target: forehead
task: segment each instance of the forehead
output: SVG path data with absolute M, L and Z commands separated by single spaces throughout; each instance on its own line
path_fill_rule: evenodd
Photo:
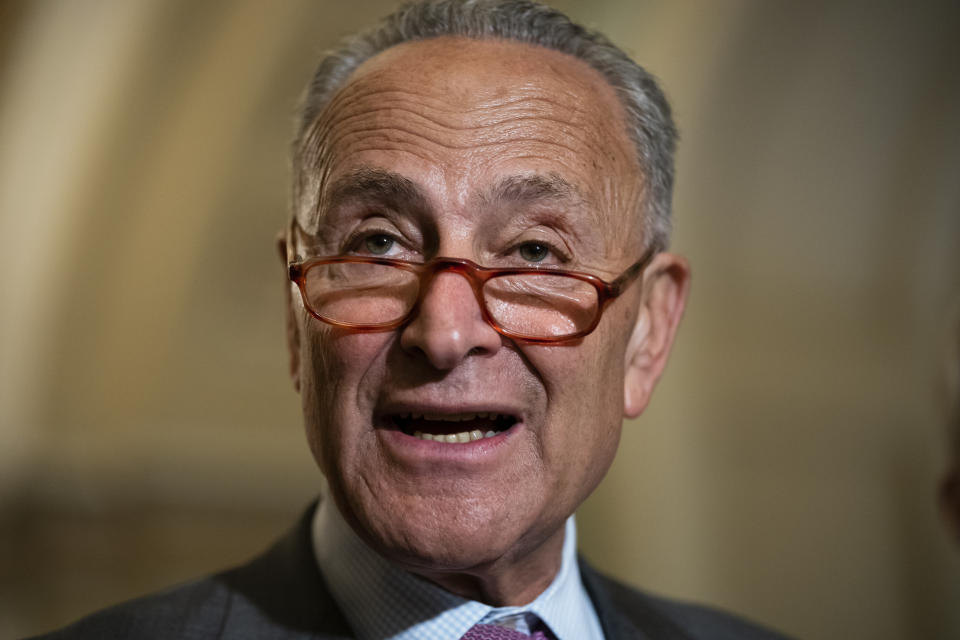
M 312 127 L 319 194 L 349 173 L 373 168 L 398 172 L 427 190 L 437 206 L 463 208 L 494 184 L 518 176 L 537 176 L 567 183 L 594 213 L 617 226 L 635 219 L 639 210 L 640 174 L 621 106 L 612 87 L 588 64 L 561 52 L 513 41 L 438 38 L 398 45 L 378 54 L 357 69 Z

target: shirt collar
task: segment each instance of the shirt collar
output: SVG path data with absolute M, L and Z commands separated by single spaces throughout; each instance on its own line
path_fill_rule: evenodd
M 525 613 L 533 613 L 545 623 L 559 640 L 602 640 L 603 636 L 597 615 L 581 581 L 576 552 L 576 527 L 572 516 L 565 522 L 565 533 L 560 570 L 547 589 L 530 604 L 522 607 L 494 607 L 454 595 L 427 581 L 396 567 L 371 549 L 356 535 L 342 517 L 332 500 L 324 499 L 316 511 L 312 525 L 312 539 L 316 560 L 334 598 L 360 640 L 458 639 L 477 622 L 492 622 L 507 617 L 513 618 L 522 630 L 526 625 Z

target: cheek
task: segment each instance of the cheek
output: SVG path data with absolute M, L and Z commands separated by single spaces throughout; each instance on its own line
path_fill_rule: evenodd
M 380 357 L 390 334 L 340 334 L 324 326 L 311 328 L 302 344 L 301 398 L 307 438 L 312 454 L 323 472 L 328 478 L 333 469 L 348 464 L 349 452 L 356 449 L 358 441 L 363 434 L 371 430 L 370 418 L 375 400 Z
M 591 463 L 599 465 L 602 459 L 608 466 L 618 443 L 623 413 L 623 358 L 619 351 L 615 353 L 609 350 L 599 350 L 589 354 L 581 366 L 582 377 L 576 380 L 577 388 L 586 392 L 570 394 L 578 400 L 577 405 L 579 412 L 576 423 L 577 438 L 589 444 L 580 450 L 584 455 L 592 458 Z
M 619 443 L 623 418 L 623 349 L 612 347 L 609 340 L 601 334 L 595 337 L 608 348 L 593 350 L 582 364 L 583 378 L 578 380 L 579 388 L 588 391 L 580 394 L 579 413 L 576 422 L 576 441 L 582 445 L 575 448 L 577 456 L 573 464 L 580 465 L 583 470 L 585 488 L 589 487 L 591 491 L 602 480 L 613 461 Z
M 565 410 L 574 411 L 588 421 L 612 414 L 622 416 L 622 398 L 626 339 L 623 332 L 613 330 L 621 326 L 620 317 L 605 317 L 600 326 L 577 346 L 557 348 L 556 361 L 549 367 L 554 373 L 552 383 L 548 383 L 548 390 L 553 394 L 552 401 L 565 405 Z
M 548 468 L 577 468 L 584 482 L 589 482 L 595 471 L 603 473 L 611 461 L 618 442 L 622 420 L 623 395 L 623 340 L 612 340 L 602 325 L 580 344 L 572 347 L 544 347 L 527 353 L 532 364 L 541 375 L 548 395 L 548 412 L 542 435 Z

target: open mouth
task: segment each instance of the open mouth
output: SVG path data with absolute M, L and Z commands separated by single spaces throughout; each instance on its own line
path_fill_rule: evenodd
M 422 439 L 451 444 L 466 443 L 493 437 L 511 428 L 518 421 L 515 416 L 491 412 L 473 412 L 471 413 L 433 414 L 403 413 L 391 416 L 393 422 L 399 430 L 408 435 Z

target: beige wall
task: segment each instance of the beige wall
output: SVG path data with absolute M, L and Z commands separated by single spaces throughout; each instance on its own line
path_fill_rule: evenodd
M 805 638 L 945 638 L 960 635 L 960 549 L 951 549 L 936 517 L 933 489 L 946 458 L 934 391 L 948 304 L 960 291 L 960 15 L 956 3 L 776 2 L 757 0 L 623 2 L 556 2 L 583 22 L 602 29 L 663 80 L 682 130 L 674 246 L 694 264 L 694 294 L 672 363 L 646 416 L 626 425 L 621 451 L 608 480 L 580 512 L 585 551 L 600 567 L 653 590 L 732 608 Z M 296 398 L 285 376 L 281 299 L 283 276 L 272 242 L 283 221 L 293 104 L 321 49 L 390 8 L 393 2 L 89 0 L 13 4 L 3 12 L 0 74 L 0 568 L 0 636 L 15 636 L 56 626 L 90 608 L 244 558 L 282 529 L 315 492 L 320 479 L 303 443 Z

